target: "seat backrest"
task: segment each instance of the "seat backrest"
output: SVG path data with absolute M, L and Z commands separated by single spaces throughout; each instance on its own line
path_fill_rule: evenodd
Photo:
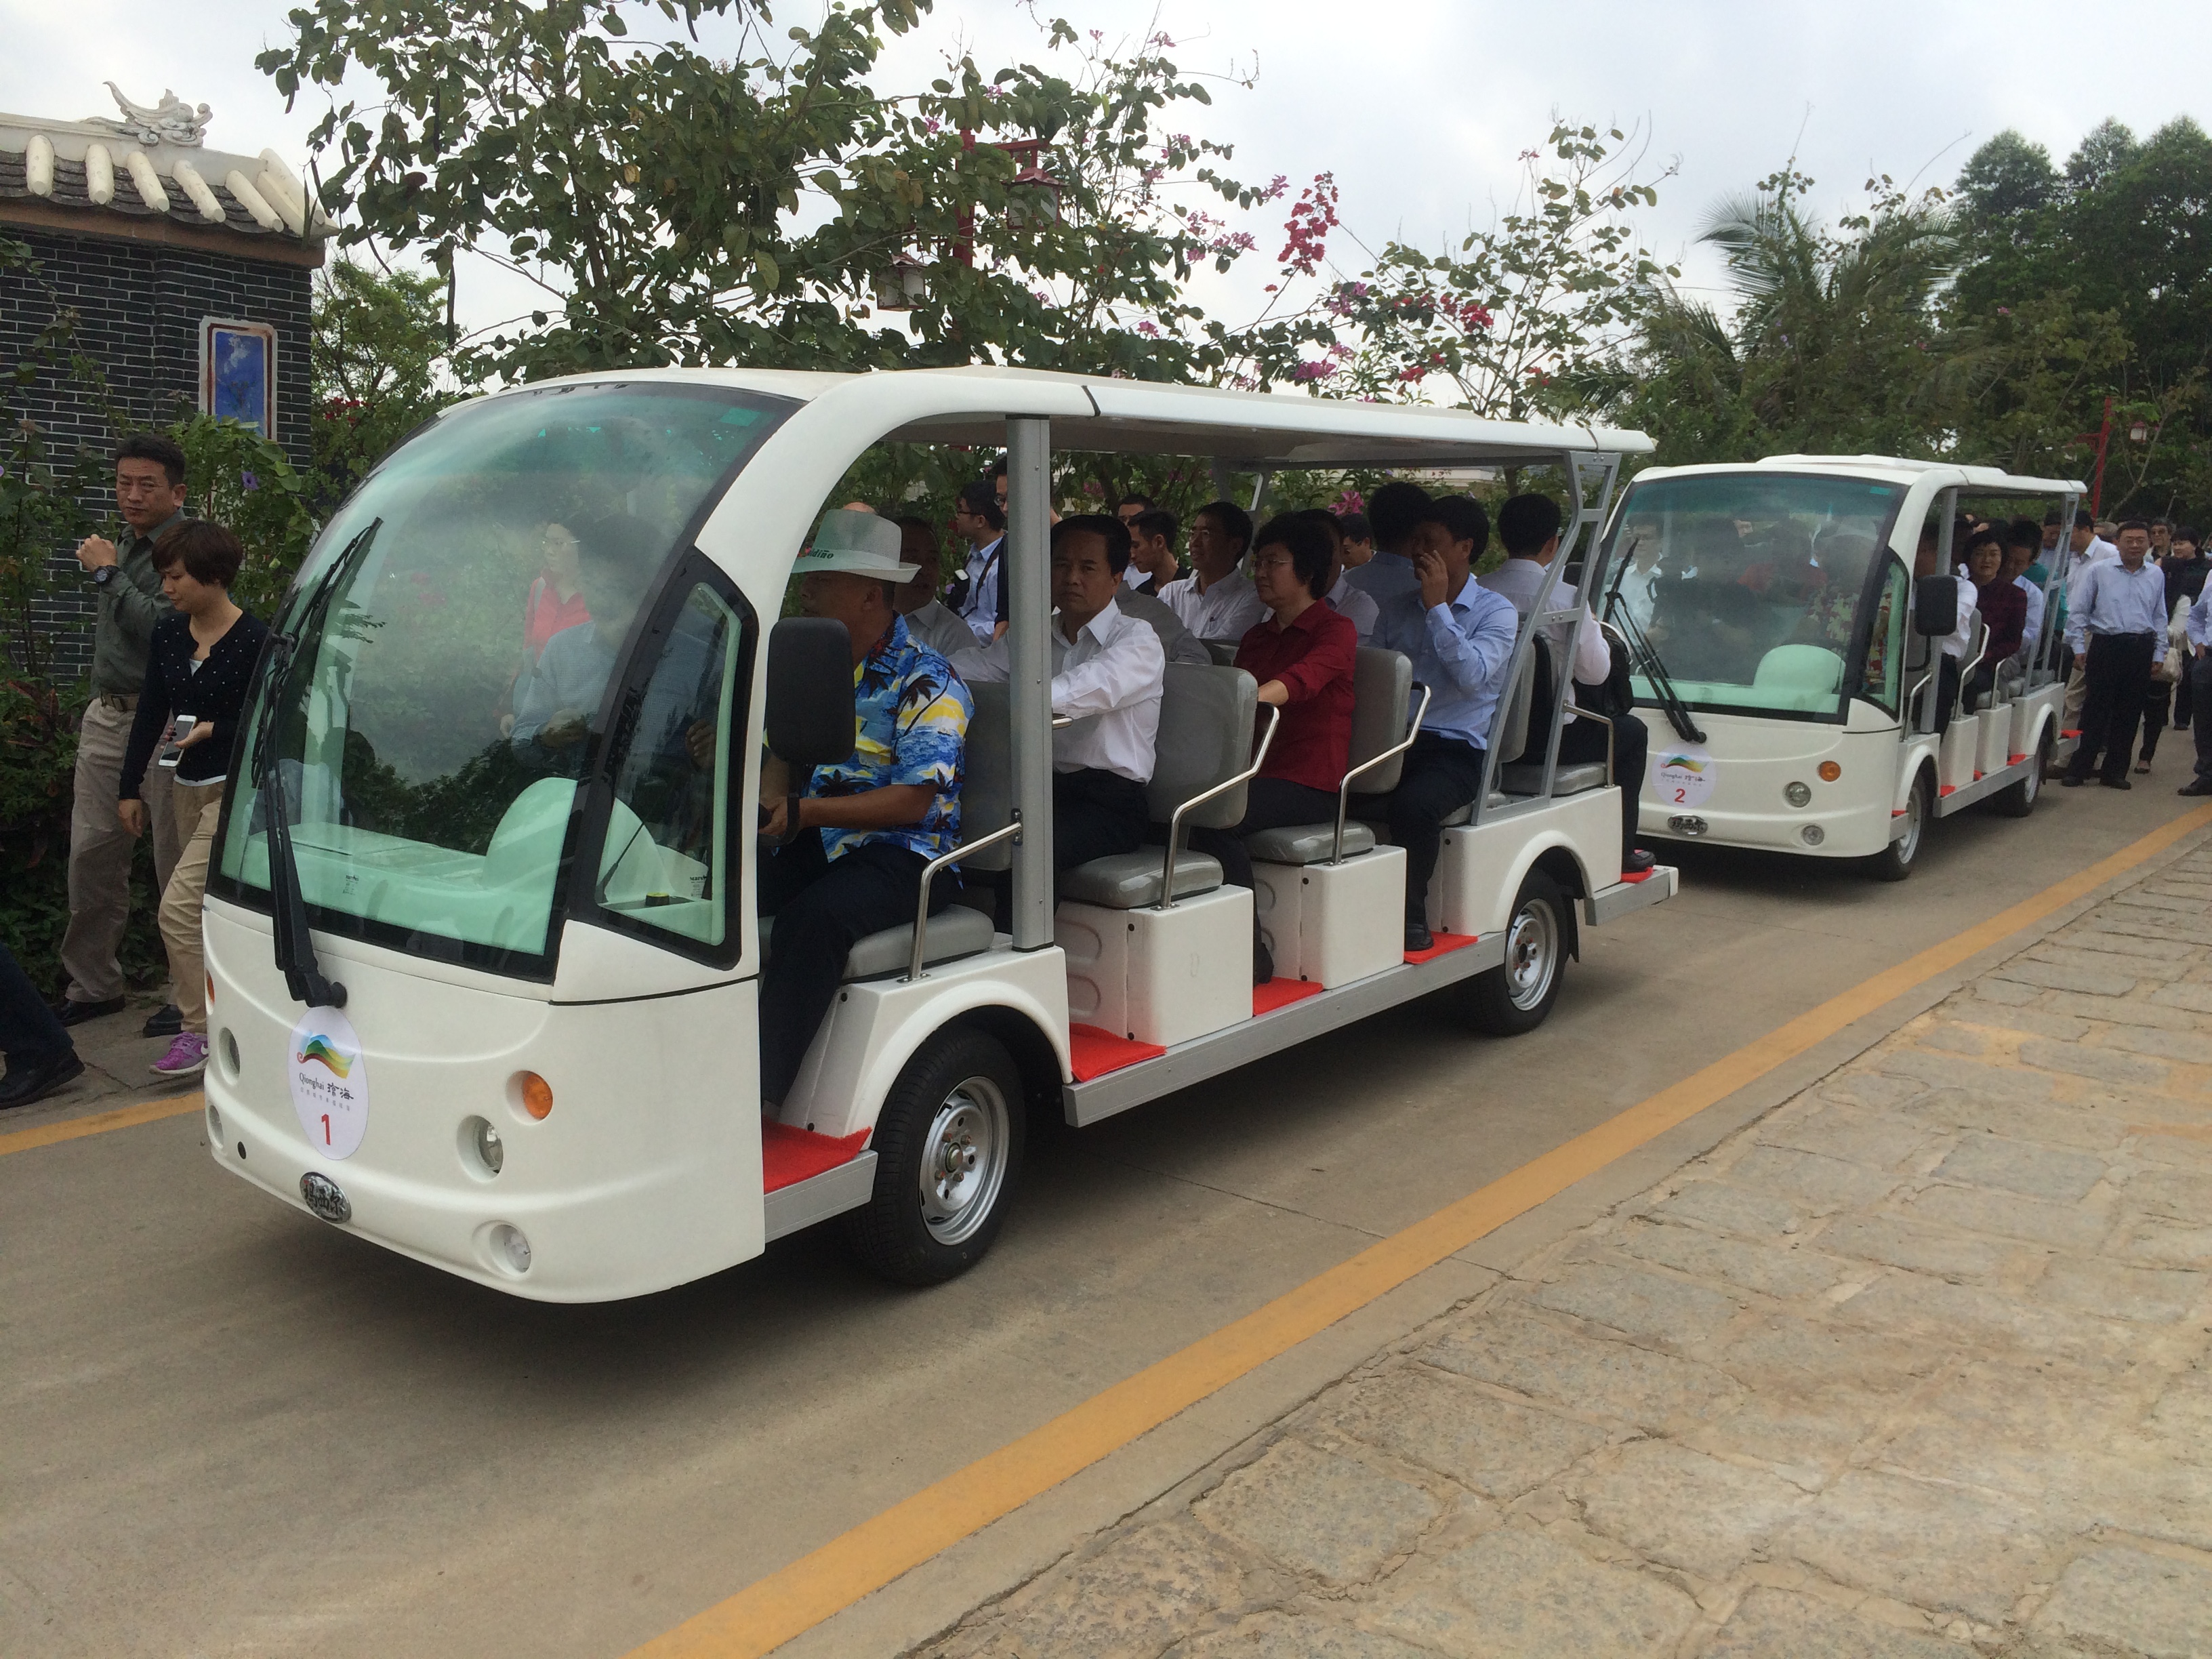
M 962 799 L 962 839 L 974 840 L 1012 822 L 1013 800 L 1009 685 L 996 682 L 969 682 L 974 707 L 964 747 Z M 960 861 L 963 868 L 995 871 L 1011 868 L 1012 848 L 1011 841 L 998 843 Z
M 1169 823 L 1177 805 L 1249 768 L 1255 728 L 1257 684 L 1249 673 L 1231 666 L 1167 664 L 1156 745 L 1155 770 L 1147 792 L 1151 816 L 1157 823 Z M 1225 829 L 1243 820 L 1247 791 L 1242 787 L 1225 792 L 1185 817 L 1185 825 Z
M 1212 662 L 1217 665 L 1232 666 L 1241 641 L 1220 640 L 1201 641 Z
M 1541 635 L 1531 639 L 1529 653 L 1522 658 L 1501 700 L 1502 718 L 1496 728 L 1497 760 L 1501 766 L 1522 761 L 1536 723 L 1531 717 L 1538 700 L 1539 679 L 1549 685 L 1548 653 Z
M 1412 669 L 1410 660 L 1399 652 L 1365 646 L 1356 650 L 1353 701 L 1348 764 L 1356 767 L 1404 740 L 1411 703 Z M 1353 780 L 1351 792 L 1360 795 L 1385 793 L 1395 787 L 1402 772 L 1402 754 Z
M 1754 672 L 1753 686 L 1758 689 L 1789 688 L 1820 695 L 1834 694 L 1841 686 L 1844 664 L 1841 656 L 1826 647 L 1803 642 L 1794 642 L 1776 646 L 1764 653 Z

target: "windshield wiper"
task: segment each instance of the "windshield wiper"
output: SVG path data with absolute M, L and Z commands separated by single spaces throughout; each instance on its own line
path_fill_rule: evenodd
M 1632 542 L 1615 572 L 1607 619 L 1617 623 L 1670 725 L 1685 741 L 1703 744 L 1707 736 L 1696 724 L 1688 706 L 1679 695 L 1658 653 L 1626 605 L 1620 602 L 1619 584 L 1640 544 L 1640 538 Z
M 380 517 L 364 527 L 337 555 L 306 600 L 293 627 L 270 634 L 270 687 L 257 745 L 254 771 L 266 807 L 274 963 L 283 975 L 291 998 L 309 1006 L 343 1007 L 348 995 L 344 985 L 324 977 L 313 943 L 290 833 L 291 805 L 283 793 L 276 730 L 290 708 L 299 642 L 318 634 L 338 580 L 370 544 L 381 525 Z

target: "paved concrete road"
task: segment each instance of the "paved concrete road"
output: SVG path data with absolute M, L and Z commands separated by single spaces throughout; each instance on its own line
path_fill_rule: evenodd
M 1115 1382 L 1853 984 L 2100 858 L 2190 805 L 2158 789 L 2056 792 L 2026 824 L 1972 814 L 1935 830 L 1913 880 L 1888 888 L 1833 866 L 1707 854 L 1687 860 L 1685 896 L 1589 938 L 1552 1024 L 1512 1044 L 1469 1039 L 1440 1005 L 1405 1010 L 1096 1128 L 1035 1146 L 1026 1195 L 991 1260 L 963 1281 L 922 1296 L 885 1290 L 849 1267 L 830 1237 L 799 1237 L 716 1279 L 629 1304 L 580 1310 L 520 1304 L 395 1258 L 271 1203 L 212 1165 L 192 1115 L 0 1158 L 0 1653 L 617 1655 Z M 1194 1412 L 1141 1495 L 1148 1498 L 1241 1439 L 1253 1423 Z M 1509 1247 L 1449 1264 L 1403 1328 L 1482 1286 Z M 118 1103 L 88 1090 L 0 1125 L 11 1131 Z M 159 1045 L 112 1034 L 96 1050 L 128 1077 Z M 1029 1547 L 1049 1559 L 1126 1503 L 1058 1539 L 1033 1526 Z M 1355 1321 L 1339 1374 L 1381 1339 Z M 852 1635 L 819 1651 L 889 1651 Z
M 1865 1055 L 1630 1203 L 1552 1247 L 926 1650 L 927 1659 L 1291 1659 L 1296 1656 L 1789 1659 L 2212 1655 L 2212 854 L 2199 849 L 1982 976 Z

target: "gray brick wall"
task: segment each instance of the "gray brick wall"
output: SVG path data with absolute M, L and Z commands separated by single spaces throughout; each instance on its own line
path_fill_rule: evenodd
M 278 332 L 276 439 L 303 470 L 308 462 L 309 350 L 313 273 L 305 268 L 172 245 L 61 234 L 42 228 L 6 224 L 0 232 L 27 246 L 40 269 L 0 283 L 0 367 L 20 362 L 59 306 L 78 313 L 75 346 L 103 365 L 110 397 L 134 426 L 163 426 L 197 407 L 199 323 L 204 316 L 268 323 Z M 57 457 L 85 445 L 105 455 L 115 438 L 103 410 L 69 383 L 64 370 L 43 370 L 27 387 L 6 392 L 9 421 L 27 416 L 40 422 Z M 33 608 L 33 625 L 52 646 L 57 675 L 66 683 L 89 670 L 93 607 L 80 570 L 68 547 L 52 552 L 51 594 Z M 102 515 L 112 515 L 112 494 L 103 493 L 86 503 Z

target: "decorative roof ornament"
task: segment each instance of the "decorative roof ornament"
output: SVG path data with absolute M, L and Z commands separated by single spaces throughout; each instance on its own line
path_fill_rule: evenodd
M 205 102 L 194 108 L 177 99 L 172 89 L 165 88 L 159 105 L 149 107 L 134 103 L 123 94 L 112 81 L 104 82 L 125 118 L 122 120 L 98 116 L 86 118 L 85 125 L 106 129 L 149 147 L 166 143 L 179 147 L 198 147 L 204 143 L 205 130 L 213 112 Z

